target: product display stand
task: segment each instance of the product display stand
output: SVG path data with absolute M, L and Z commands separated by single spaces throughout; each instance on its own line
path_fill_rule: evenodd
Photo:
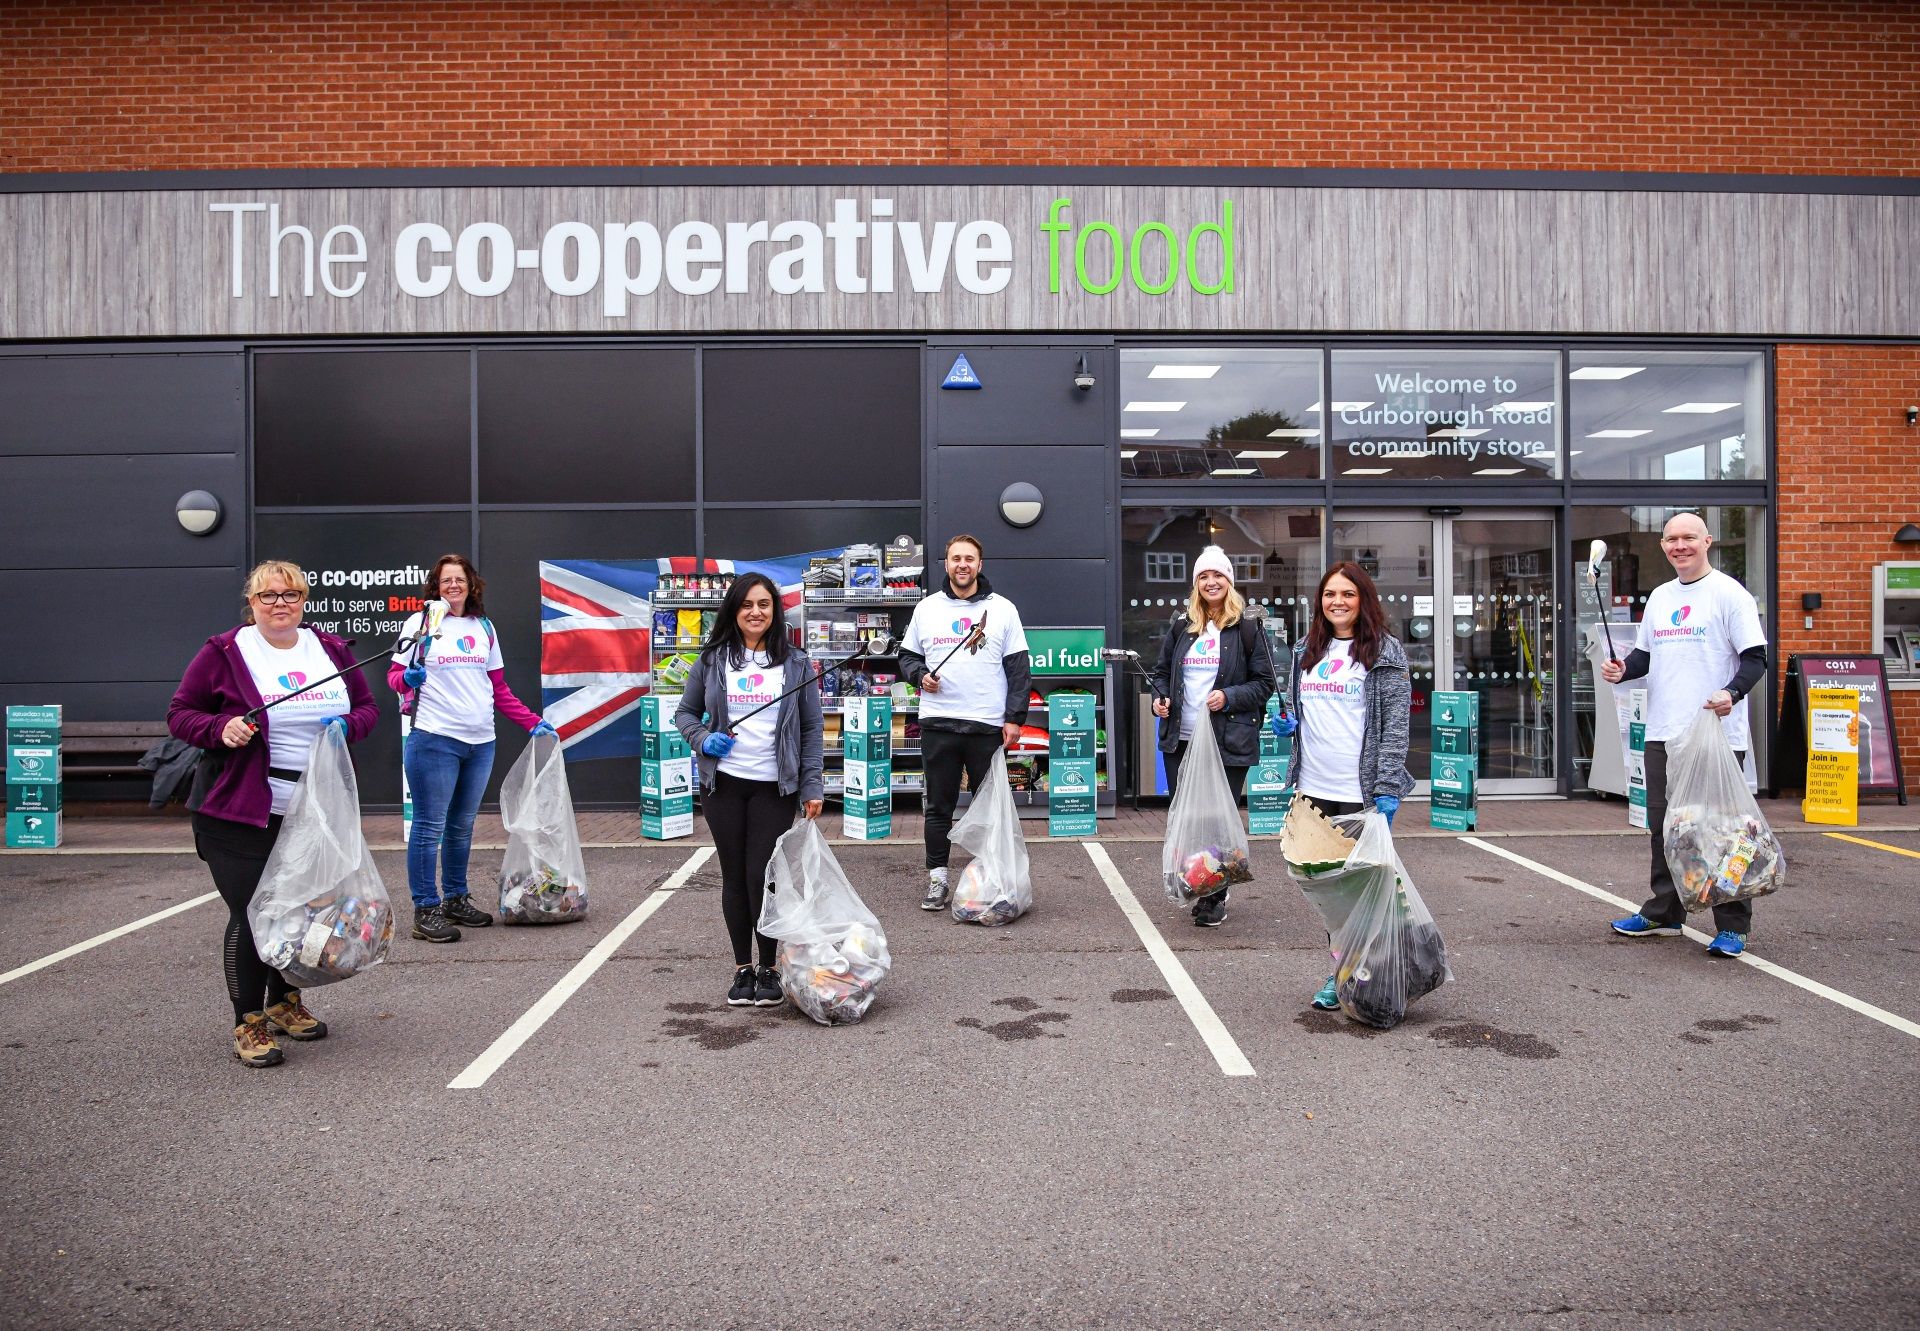
M 62 709 L 60 705 L 6 707 L 5 718 L 7 808 L 4 844 L 11 848 L 57 848 L 62 841 Z

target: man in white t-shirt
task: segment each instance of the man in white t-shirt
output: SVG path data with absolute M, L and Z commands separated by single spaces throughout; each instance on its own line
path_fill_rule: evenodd
M 996 752 L 1017 742 L 1029 711 L 1030 665 L 1028 646 L 1019 612 L 1011 601 L 994 593 L 983 574 L 982 548 L 977 538 L 959 534 L 947 543 L 945 589 L 929 594 L 916 607 L 902 646 L 901 673 L 921 690 L 919 720 L 924 777 L 924 835 L 928 884 L 922 909 L 943 910 L 951 897 L 948 880 L 949 834 L 959 794 L 961 770 L 966 770 L 970 789 L 979 790 Z
M 1650 883 L 1653 894 L 1635 915 L 1613 922 L 1615 932 L 1632 938 L 1680 934 L 1686 915 L 1665 858 L 1662 827 L 1667 807 L 1667 744 L 1682 739 L 1703 708 L 1721 716 L 1730 745 L 1743 759 L 1750 742 L 1745 696 L 1766 676 L 1766 637 L 1753 596 L 1735 579 L 1711 567 L 1708 556 L 1713 541 L 1700 514 L 1687 512 L 1670 518 L 1662 533 L 1662 549 L 1678 576 L 1649 595 L 1635 645 L 1625 662 L 1610 660 L 1601 668 L 1602 677 L 1612 684 L 1645 676 L 1648 698 L 1645 763 L 1648 823 L 1652 848 Z M 1734 957 L 1744 950 L 1751 927 L 1751 900 L 1741 900 L 1713 907 L 1717 934 L 1708 947 L 1709 955 Z

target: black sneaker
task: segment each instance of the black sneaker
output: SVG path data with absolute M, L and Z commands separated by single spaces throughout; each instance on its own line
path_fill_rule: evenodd
M 461 937 L 460 930 L 448 922 L 441 907 L 436 906 L 424 909 L 415 908 L 411 934 L 413 939 L 437 943 L 456 943 Z
M 494 922 L 492 916 L 475 908 L 468 893 L 447 897 L 441 908 L 444 918 L 452 924 L 466 928 L 482 928 L 490 926 Z
M 1222 891 L 1215 894 L 1200 898 L 1193 907 L 1192 914 L 1193 922 L 1197 927 L 1206 928 L 1216 927 L 1224 923 L 1227 918 L 1228 891 Z
M 750 964 L 737 969 L 727 996 L 728 1006 L 749 1006 L 755 1003 L 756 982 L 755 971 Z
M 780 983 L 778 973 L 771 966 L 763 966 L 757 969 L 754 979 L 753 1000 L 754 1006 L 765 1007 L 777 1006 L 785 1002 L 785 996 Z

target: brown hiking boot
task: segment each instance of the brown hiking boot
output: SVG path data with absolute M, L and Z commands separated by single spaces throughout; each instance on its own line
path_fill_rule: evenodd
M 282 1063 L 284 1055 L 262 1013 L 248 1013 L 242 1023 L 235 1027 L 234 1047 L 236 1055 L 243 1064 L 250 1067 L 267 1067 Z
M 290 989 L 282 1001 L 267 1007 L 262 1014 L 270 1025 L 294 1040 L 305 1041 L 322 1039 L 328 1032 L 327 1025 L 315 1017 L 304 1005 L 300 991 Z

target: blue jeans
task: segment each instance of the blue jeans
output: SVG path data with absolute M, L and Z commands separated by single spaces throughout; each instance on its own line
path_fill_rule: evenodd
M 407 868 L 410 891 L 415 908 L 423 909 L 440 904 L 441 894 L 435 887 L 435 859 L 439 851 L 442 888 L 447 899 L 468 895 L 467 872 L 475 818 L 492 769 L 495 742 L 475 745 L 416 729 L 405 739 L 403 764 L 412 796 L 414 813 L 408 844 Z

